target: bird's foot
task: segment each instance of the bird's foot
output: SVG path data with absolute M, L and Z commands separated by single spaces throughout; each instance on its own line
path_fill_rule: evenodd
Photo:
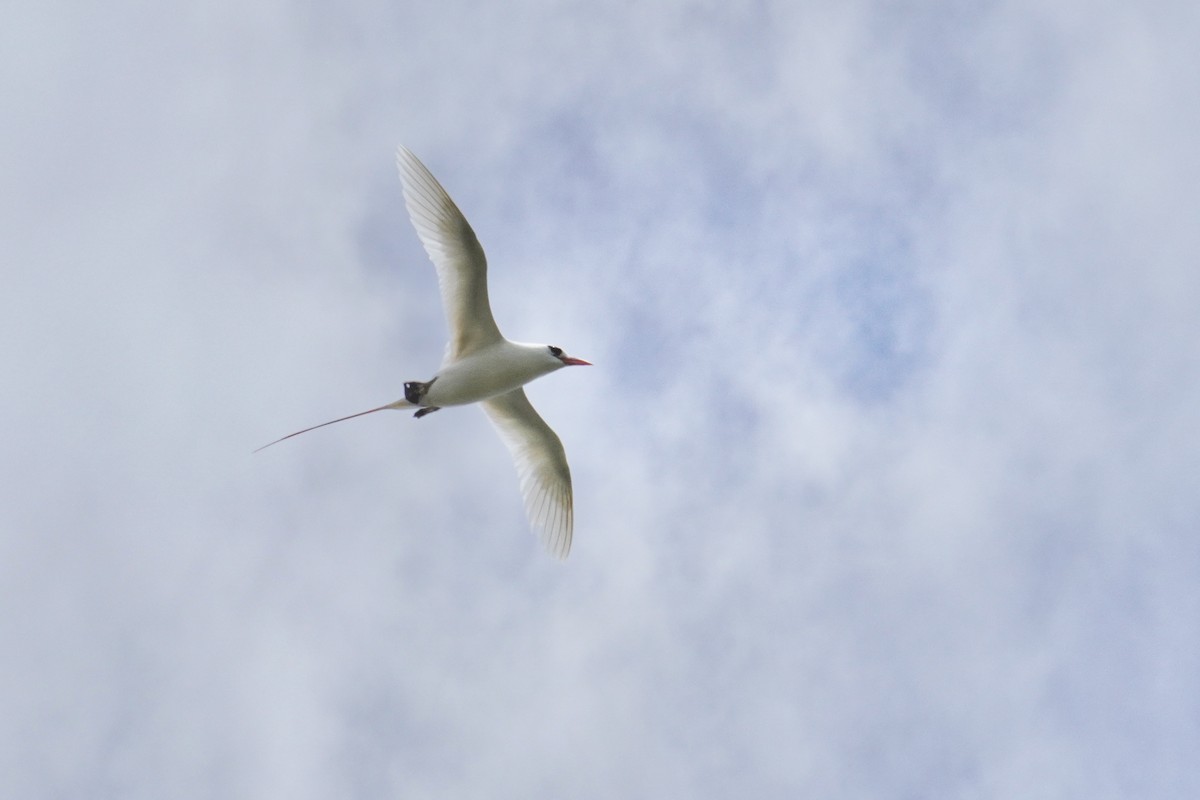
M 439 408 L 441 407 L 432 406 L 428 407 L 424 407 L 415 412 L 414 417 L 415 418 L 419 419 L 426 415 L 434 412 L 441 409 Z

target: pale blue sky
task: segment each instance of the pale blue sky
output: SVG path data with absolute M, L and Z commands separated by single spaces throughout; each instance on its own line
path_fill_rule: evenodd
M 702 3 L 216 3 L 186 9 L 139 2 L 17 4 L 0 32 L 1 359 L 8 389 L 0 397 L 0 782 L 13 796 L 157 798 L 1196 797 L 1200 733 L 1200 325 L 1199 18 L 1195 3 Z M 380 414 L 318 431 L 250 457 L 251 449 L 299 427 L 391 401 L 438 366 L 445 337 L 435 278 L 406 217 L 391 154 L 401 140 L 420 156 L 463 208 L 490 256 L 493 308 L 507 336 L 554 343 L 597 364 L 534 383 L 529 396 L 564 440 L 576 481 L 576 543 L 567 563 L 548 558 L 528 530 L 508 453 L 477 409 L 450 409 L 424 420 Z

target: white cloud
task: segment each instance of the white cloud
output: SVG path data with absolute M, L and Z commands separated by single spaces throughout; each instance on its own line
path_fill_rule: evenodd
M 1195 792 L 1197 617 L 1197 298 L 1194 9 L 1165 3 L 1149 10 L 997 3 L 985 9 L 680 4 L 613 11 L 573 3 L 413 8 L 363 2 L 338 9 L 211 5 L 191 15 L 121 3 L 99 12 L 29 7 L 3 32 L 1 85 L 11 101 L 0 156 L 7 284 L 0 305 L 0 356 L 6 369 L 0 555 L 0 782 L 22 796 L 649 796 L 1187 796 Z M 285 431 L 384 402 L 437 366 L 443 334 L 433 275 L 405 219 L 389 152 L 398 139 L 417 150 L 467 212 L 491 257 L 496 316 L 514 338 L 550 338 L 598 365 L 536 383 L 529 393 L 565 441 L 576 479 L 577 546 L 565 566 L 545 557 L 526 529 L 511 463 L 481 414 L 465 408 L 420 421 L 379 414 L 248 455 Z

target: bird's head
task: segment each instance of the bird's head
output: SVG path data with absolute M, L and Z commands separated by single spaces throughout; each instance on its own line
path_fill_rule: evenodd
M 558 366 L 591 365 L 591 362 L 582 359 L 570 357 L 559 347 L 552 345 L 547 345 L 546 350 L 549 357 L 559 362 Z

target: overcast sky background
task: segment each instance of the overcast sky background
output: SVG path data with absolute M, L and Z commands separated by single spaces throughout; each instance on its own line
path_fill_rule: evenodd
M 1200 8 L 1193 2 L 510 2 L 39 3 L 17 0 L 0 28 L 0 255 L 4 277 L 0 301 L 0 787 L 20 798 L 1200 797 L 1200 165 Z M 493 309 L 508 337 L 556 344 L 597 364 L 538 381 L 529 396 L 565 442 L 575 479 L 575 547 L 565 564 L 546 556 L 527 527 L 509 455 L 478 409 L 370 416 L 249 454 L 279 434 L 393 400 L 439 366 L 445 335 L 434 274 L 405 215 L 392 152 L 402 141 L 421 157 L 465 211 L 490 256 Z

